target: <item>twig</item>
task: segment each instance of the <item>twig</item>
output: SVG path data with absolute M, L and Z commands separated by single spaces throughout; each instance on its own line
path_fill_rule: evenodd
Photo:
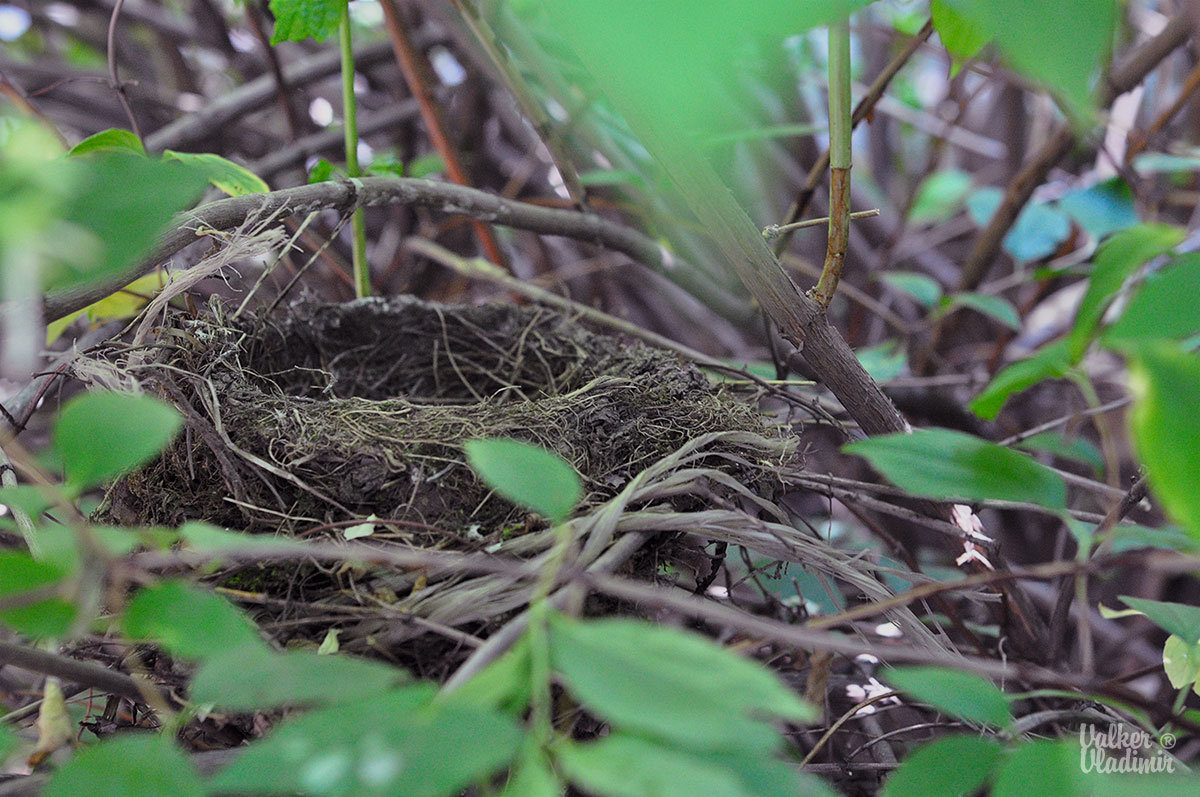
M 116 91 L 119 100 L 129 120 L 132 132 L 136 135 L 139 140 L 143 140 L 140 127 L 126 93 L 124 84 L 120 79 L 116 59 L 115 35 L 117 23 L 125 0 L 116 0 L 111 14 L 106 37 L 108 70 L 112 88 Z
M 153 688 L 148 684 L 139 682 L 127 675 L 90 662 L 81 661 L 61 655 L 0 640 L 0 663 L 13 666 L 83 684 L 139 702 L 146 700 L 144 690 Z
M 826 216 L 783 225 L 769 225 L 763 228 L 763 236 L 769 240 L 776 238 L 783 233 L 820 225 L 831 221 L 830 217 Z M 877 208 L 854 212 L 848 217 L 853 220 L 879 216 L 881 211 Z
M 457 148 L 447 134 L 445 122 L 435 102 L 426 77 L 430 69 L 413 44 L 402 19 L 395 0 L 380 0 L 388 33 L 398 62 L 410 91 L 418 101 L 428 136 L 445 163 L 447 174 L 451 181 L 459 185 L 468 186 L 473 185 L 463 168 Z M 489 228 L 477 220 L 472 220 L 472 226 L 488 259 L 503 268 L 507 262 L 497 240 Z
M 857 127 L 859 123 L 869 115 L 893 78 L 931 35 L 934 29 L 931 18 L 873 81 L 867 92 L 855 107 L 851 120 L 852 128 Z M 795 222 L 806 210 L 830 163 L 830 153 L 826 150 L 809 171 L 803 184 L 785 217 L 785 224 Z M 786 249 L 791 237 L 791 232 L 786 232 L 776 242 L 774 249 L 777 256 Z

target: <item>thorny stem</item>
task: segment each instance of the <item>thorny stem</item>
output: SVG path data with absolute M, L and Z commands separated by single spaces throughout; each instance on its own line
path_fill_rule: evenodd
M 354 92 L 354 64 L 348 0 L 343 6 L 339 29 L 339 41 L 341 57 L 341 65 L 345 152 L 347 175 L 352 179 L 362 176 L 358 157 L 358 134 L 356 112 L 356 100 Z M 358 298 L 369 296 L 371 292 L 369 268 L 366 257 L 365 226 L 362 208 L 358 207 L 352 212 L 352 257 L 355 291 Z
M 850 82 L 850 40 L 848 19 L 829 26 L 829 109 L 830 131 L 830 208 L 827 247 L 822 273 L 813 292 L 813 299 L 824 308 L 828 308 L 840 278 L 848 243 L 850 214 L 851 121 Z

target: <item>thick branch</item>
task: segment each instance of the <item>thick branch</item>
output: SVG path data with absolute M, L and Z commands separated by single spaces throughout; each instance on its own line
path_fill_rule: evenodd
M 400 205 L 431 207 L 446 213 L 457 214 L 504 226 L 587 241 L 624 254 L 675 281 L 725 317 L 739 322 L 747 319 L 750 309 L 704 281 L 696 268 L 680 261 L 651 237 L 595 215 L 550 208 L 509 200 L 475 189 L 424 179 L 373 177 L 352 181 L 326 182 L 261 194 L 255 194 L 219 200 L 180 215 L 147 259 L 90 284 L 52 292 L 45 297 L 46 320 L 56 320 L 113 293 L 197 240 L 196 229 L 230 230 L 239 227 L 250 218 L 304 214 L 321 210 L 351 211 L 355 206 Z

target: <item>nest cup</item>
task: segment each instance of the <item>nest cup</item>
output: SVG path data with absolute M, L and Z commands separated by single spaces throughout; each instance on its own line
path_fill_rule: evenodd
M 299 303 L 281 317 L 228 320 L 217 303 L 211 315 L 162 330 L 156 356 L 123 366 L 144 388 L 172 400 L 187 417 L 187 431 L 162 457 L 113 486 L 98 514 L 107 523 L 176 525 L 198 519 L 246 532 L 339 537 L 348 522 L 373 516 L 385 520 L 366 542 L 535 556 L 550 543 L 542 521 L 491 493 L 466 464 L 462 444 L 472 438 L 511 437 L 545 446 L 571 463 L 583 479 L 586 495 L 575 522 L 596 516 L 620 498 L 622 511 L 647 508 L 674 513 L 700 511 L 745 490 L 769 500 L 779 485 L 771 469 L 792 460 L 794 445 L 755 409 L 670 353 L 591 330 L 554 310 L 538 306 L 449 306 L 403 297 L 326 305 Z M 526 600 L 529 584 L 503 583 L 503 577 L 405 573 L 260 565 L 219 574 L 227 585 L 267 592 L 278 590 L 305 600 L 395 609 L 481 634 Z M 366 623 L 342 639 L 380 645 L 380 623 L 390 626 L 390 646 L 421 632 L 412 627 L 397 628 L 393 618 Z M 655 494 L 646 493 L 648 468 L 663 485 L 686 466 L 690 476 Z M 633 557 L 651 577 L 664 555 Z M 724 475 L 714 480 L 696 476 L 699 467 Z M 675 465 L 662 465 L 683 450 L 690 452 Z

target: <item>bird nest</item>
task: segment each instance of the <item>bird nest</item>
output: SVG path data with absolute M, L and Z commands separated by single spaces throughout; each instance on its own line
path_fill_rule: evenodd
M 186 416 L 186 431 L 164 455 L 113 486 L 96 516 L 107 523 L 171 525 L 200 520 L 242 531 L 344 543 L 347 528 L 370 520 L 360 544 L 425 550 L 483 552 L 537 562 L 552 540 L 544 522 L 489 491 L 465 462 L 463 443 L 473 438 L 515 437 L 555 451 L 574 466 L 584 482 L 585 497 L 574 517 L 576 568 L 620 569 L 643 578 L 690 569 L 694 583 L 714 568 L 701 549 L 713 538 L 766 514 L 784 517 L 771 501 L 781 486 L 780 469 L 796 462 L 794 438 L 691 365 L 666 352 L 593 331 L 559 312 L 537 306 L 446 306 L 401 297 L 328 305 L 299 304 L 283 317 L 229 320 L 217 303 L 211 315 L 161 329 L 157 346 L 125 355 L 120 373 L 173 402 Z M 531 574 L 466 574 L 449 568 L 412 571 L 376 566 L 331 567 L 310 563 L 228 565 L 212 578 L 249 600 L 282 641 L 319 639 L 328 626 L 340 627 L 342 648 L 387 655 L 430 675 L 453 664 L 452 650 L 476 643 L 528 602 Z M 446 647 L 431 657 L 428 645 L 414 655 L 410 640 L 433 633 Z M 613 547 L 632 531 L 647 543 Z

